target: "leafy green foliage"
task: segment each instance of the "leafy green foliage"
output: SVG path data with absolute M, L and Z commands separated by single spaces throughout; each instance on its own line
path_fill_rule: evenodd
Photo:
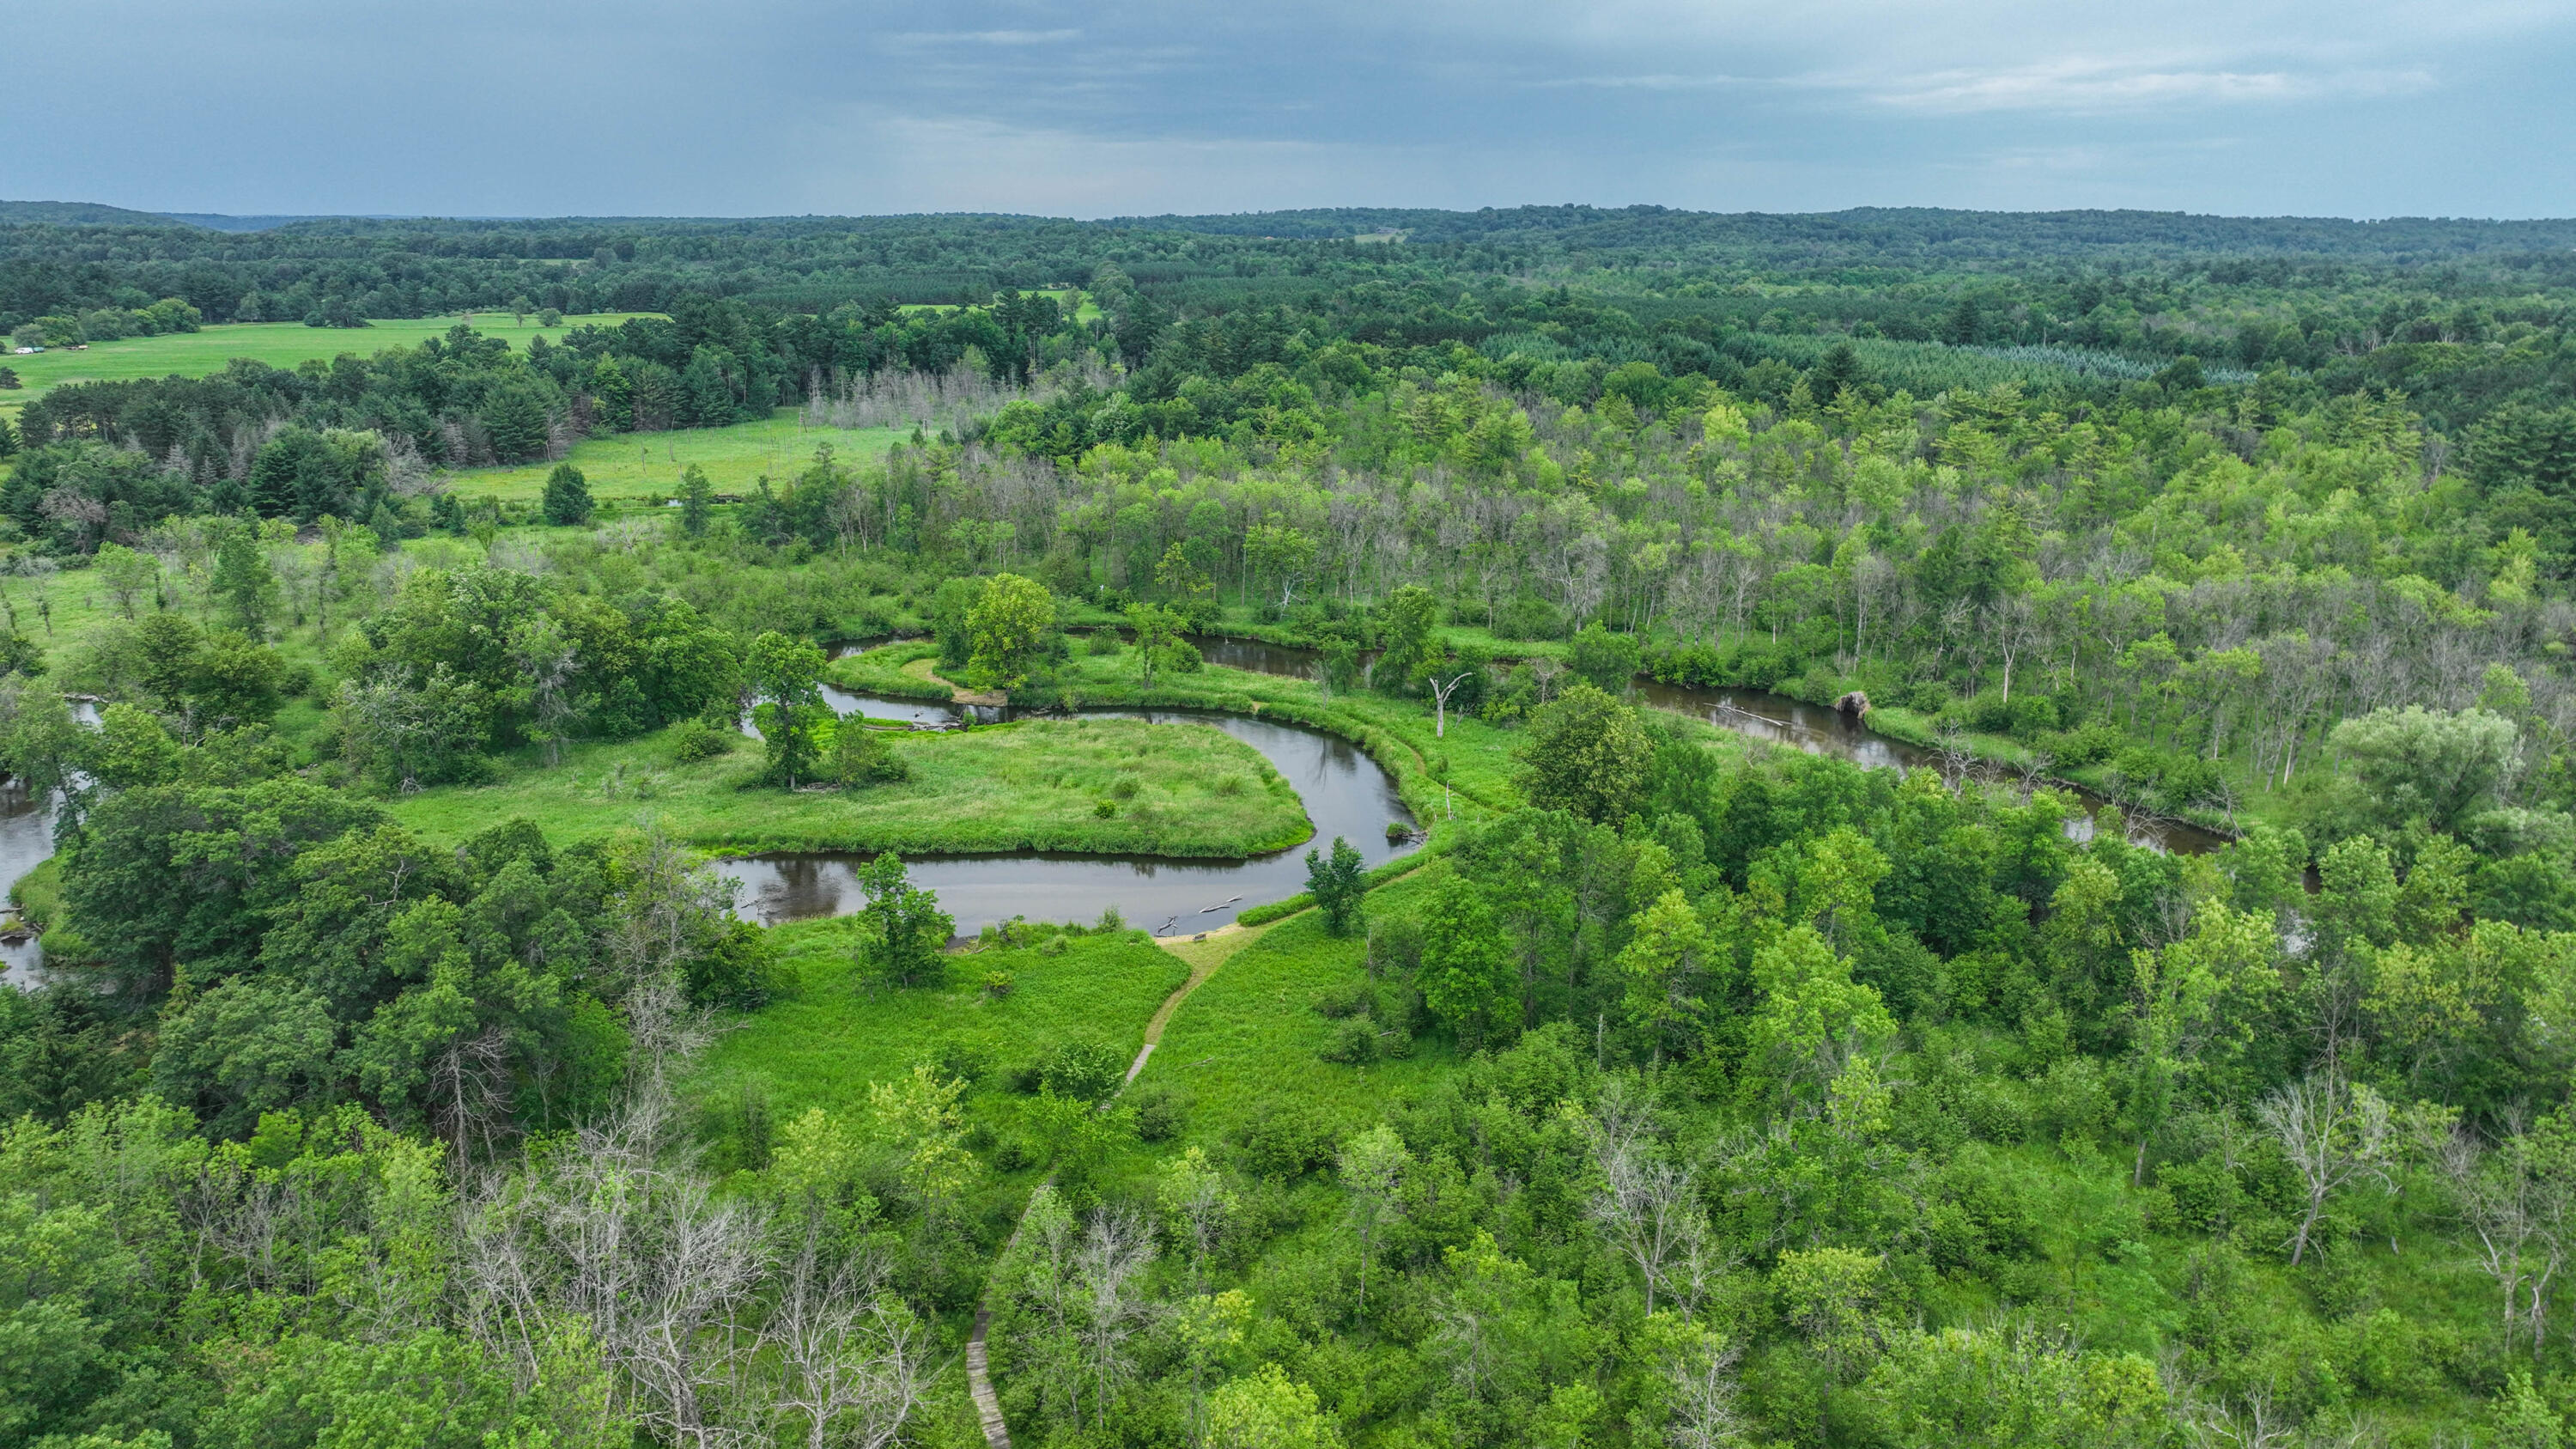
M 1362 854 L 1344 838 L 1336 837 L 1329 858 L 1311 849 L 1305 856 L 1308 874 L 1307 893 L 1312 896 L 1325 921 L 1327 930 L 1338 936 L 1353 934 L 1360 924 L 1361 903 L 1365 892 Z
M 859 884 L 866 903 L 859 916 L 867 935 L 865 962 L 874 975 L 888 984 L 904 987 L 940 984 L 945 978 L 943 949 L 954 930 L 954 920 L 937 909 L 937 894 L 912 887 L 901 858 L 888 851 L 860 870 Z

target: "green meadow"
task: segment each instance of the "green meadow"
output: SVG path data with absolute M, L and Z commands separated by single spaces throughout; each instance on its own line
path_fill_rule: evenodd
M 214 324 L 197 331 L 92 343 L 84 349 L 52 348 L 36 355 L 0 357 L 0 363 L 16 370 L 24 389 L 0 394 L 0 407 L 22 405 L 68 382 L 205 375 L 220 372 L 232 358 L 251 358 L 282 369 L 347 353 L 365 355 L 438 337 L 462 321 L 486 336 L 504 339 L 523 350 L 529 338 L 542 335 L 555 342 L 568 331 L 584 325 L 616 326 L 637 313 L 569 317 L 552 329 L 539 326 L 533 313 L 524 323 L 506 312 L 480 312 L 469 315 L 373 321 L 364 329 L 316 328 L 297 323 Z
M 1114 1050 L 1123 1068 L 1142 1044 L 1145 1027 L 1158 1006 L 1190 977 L 1190 966 L 1136 930 L 1072 936 L 1019 948 L 989 949 L 950 956 L 945 984 L 896 990 L 869 987 L 857 967 L 861 925 L 853 917 L 774 927 L 787 989 L 777 1001 L 711 1047 L 695 1077 L 705 1092 L 757 1080 L 780 1119 L 817 1105 L 835 1113 L 862 1113 L 869 1083 L 888 1081 L 924 1063 L 968 1075 L 1004 1131 L 1020 1115 L 1001 1099 L 1007 1075 L 1063 1041 L 1082 1041 Z M 996 973 L 1008 976 L 1007 991 L 988 990 Z
M 842 460 L 853 463 L 881 456 L 909 431 L 896 428 L 853 430 L 804 426 L 796 408 L 779 408 L 767 420 L 718 428 L 607 435 L 578 442 L 563 461 L 581 470 L 595 498 L 611 502 L 657 504 L 676 495 L 688 466 L 702 467 L 716 493 L 738 495 L 752 490 L 762 476 L 783 481 L 810 463 L 817 446 L 829 445 Z M 460 498 L 527 502 L 540 498 L 554 461 L 468 470 L 448 474 L 451 488 Z
M 1362 1065 L 1329 1063 L 1320 1056 L 1339 1024 L 1317 1008 L 1369 984 L 1364 938 L 1329 936 L 1320 913 L 1308 909 L 1276 924 L 1222 963 L 1175 1012 L 1137 1085 L 1173 1091 L 1190 1104 L 1185 1137 L 1211 1146 L 1240 1137 L 1263 1118 L 1289 1111 L 1308 1111 L 1335 1124 L 1335 1138 L 1384 1112 L 1389 1103 L 1434 1081 L 1457 1062 L 1455 1051 L 1446 1039 L 1424 1038 L 1402 1045 L 1405 1054 Z M 1370 893 L 1371 914 L 1412 911 L 1449 867 L 1437 863 Z
M 729 755 L 691 763 L 675 760 L 668 731 L 634 741 L 575 745 L 550 769 L 524 750 L 511 757 L 494 784 L 427 789 L 393 803 L 395 815 L 433 840 L 460 840 L 496 820 L 523 815 L 565 841 L 623 828 L 648 815 L 692 846 L 729 852 L 894 850 L 903 853 L 987 853 L 1022 849 L 1236 858 L 1296 845 L 1312 833 L 1300 801 L 1258 752 L 1220 731 L 1199 725 L 1087 720 L 1030 720 L 960 732 L 886 735 L 911 780 L 862 788 L 749 789 L 760 747 L 746 739 Z

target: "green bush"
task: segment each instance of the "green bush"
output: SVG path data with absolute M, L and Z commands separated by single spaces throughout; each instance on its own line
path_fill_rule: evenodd
M 1339 1021 L 1319 1054 L 1326 1061 L 1351 1065 L 1366 1065 L 1379 1059 L 1379 1028 L 1371 1018 L 1361 1014 Z
M 1374 990 L 1368 982 L 1360 981 L 1329 988 L 1320 994 L 1315 1004 L 1316 1012 L 1328 1018 L 1338 1020 L 1366 1014 L 1374 1003 Z
M 1246 1164 L 1255 1174 L 1284 1180 L 1293 1179 L 1332 1160 L 1334 1144 L 1330 1123 L 1312 1107 L 1289 1107 L 1266 1113 L 1247 1129 L 1242 1144 Z
M 2041 736 L 2037 742 L 2038 748 L 2050 754 L 2054 763 L 2060 767 L 2075 768 L 2101 763 L 2121 747 L 2122 738 L 2117 728 L 2105 722 L 2097 721 L 2078 728 Z
M 1158 1087 L 1139 1094 L 1135 1106 L 1135 1129 L 1140 1139 L 1147 1142 L 1161 1142 L 1175 1139 L 1179 1134 L 1185 1122 L 1185 1103 L 1179 1095 L 1170 1089 Z
M 1495 613 L 1492 630 L 1500 638 L 1515 640 L 1538 640 L 1562 638 L 1565 632 L 1562 614 L 1553 603 L 1524 593 L 1505 602 Z
M 1038 1085 L 1058 1096 L 1087 1101 L 1105 1100 L 1123 1081 L 1128 1058 L 1116 1048 L 1093 1040 L 1061 1043 L 1042 1059 L 1038 1071 Z
M 833 778 L 844 787 L 861 787 L 906 781 L 912 776 L 909 765 L 891 746 L 882 733 L 844 719 L 836 728 L 831 765 Z
M 701 720 L 690 719 L 675 728 L 671 736 L 673 755 L 677 762 L 688 763 L 720 757 L 731 752 L 739 736 Z
M 1970 727 L 1981 732 L 2007 735 L 2024 740 L 2036 740 L 2057 729 L 2060 723 L 2057 702 L 2049 696 L 2025 691 L 2006 700 L 1997 692 L 1981 693 L 1967 703 L 1965 714 Z

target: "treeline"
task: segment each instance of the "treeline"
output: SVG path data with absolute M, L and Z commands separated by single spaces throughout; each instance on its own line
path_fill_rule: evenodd
M 322 513 L 367 518 L 391 501 L 396 525 L 417 528 L 430 471 L 560 456 L 581 438 L 619 432 L 729 426 L 887 370 L 945 374 L 964 367 L 1024 385 L 1037 370 L 1092 353 L 1053 296 L 1029 292 L 978 309 L 908 315 L 887 304 L 844 308 L 824 317 L 781 316 L 703 298 L 679 304 L 671 318 L 633 318 L 614 328 L 576 327 L 555 345 L 538 335 L 523 353 L 461 325 L 424 344 L 280 370 L 243 358 L 207 378 L 69 383 L 28 404 L 1 446 L 33 450 L 4 509 L 26 535 L 72 551 L 96 545 L 97 531 L 62 530 L 42 513 L 42 498 L 63 488 L 109 509 L 121 503 L 183 513 L 252 511 L 308 523 Z M 75 445 L 114 444 L 114 454 Z
M 1568 285 L 1625 316 L 1608 338 L 1649 349 L 1666 330 L 1895 341 L 1975 348 L 2059 347 L 2164 363 L 2185 355 L 2248 370 L 2282 367 L 2325 374 L 2330 390 L 2396 386 L 2421 400 L 2439 431 L 2456 432 L 2518 391 L 2564 384 L 2556 361 L 2568 306 L 2563 223 L 2251 221 L 2128 213 L 1996 214 L 1872 210 L 1813 217 L 1708 216 L 1657 209 L 1528 208 L 1481 214 L 1356 211 L 1086 223 L 991 217 L 744 221 L 307 222 L 261 233 L 30 224 L 0 229 L 0 332 L 38 319 L 139 312 L 172 297 L 210 320 L 359 320 L 517 307 L 565 312 L 669 311 L 692 297 L 725 297 L 779 313 L 818 316 L 873 300 L 981 304 L 997 293 L 1089 285 L 1105 265 L 1129 279 L 1151 309 L 1117 332 L 1134 366 L 1170 319 L 1289 306 L 1316 336 L 1390 341 L 1384 324 L 1349 312 L 1392 311 L 1409 344 L 1486 339 L 1561 319 L 1459 299 L 1515 284 Z M 1570 319 L 1549 340 L 1620 363 L 1645 354 L 1590 351 L 1602 342 Z M 1414 240 L 1365 246 L 1348 238 L 1392 230 Z

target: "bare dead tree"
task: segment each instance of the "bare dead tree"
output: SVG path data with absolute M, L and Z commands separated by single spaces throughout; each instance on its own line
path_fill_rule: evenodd
M 2302 1260 L 2332 1192 L 2357 1180 L 2376 1180 L 2385 1185 L 2392 1142 L 2392 1118 L 2387 1102 L 2366 1084 L 2346 1083 L 2332 1072 L 2317 1072 L 2284 1087 L 2257 1105 L 2257 1117 L 2273 1134 L 2306 1188 L 2305 1211 L 2289 1242 L 2294 1267 Z
M 881 1265 L 871 1257 L 832 1252 L 823 1215 L 810 1212 L 758 1339 L 779 1382 L 769 1394 L 784 1438 L 800 1424 L 807 1449 L 836 1445 L 884 1449 L 919 1405 L 931 1373 L 932 1339 L 916 1317 L 883 1289 Z
M 2576 1169 L 2557 1133 L 2516 1129 L 2491 1148 L 2465 1128 L 2453 1128 L 2435 1156 L 2462 1223 L 2474 1238 L 2477 1266 L 2496 1283 L 2502 1299 L 2501 1328 L 2508 1341 L 2526 1336 L 2535 1356 L 2544 1347 L 2549 1296 L 2576 1240 Z
M 433 1118 L 459 1161 L 480 1149 L 484 1155 L 490 1154 L 496 1126 L 508 1120 L 512 1056 L 508 1035 L 497 1022 L 477 1032 L 459 1033 L 430 1060 L 430 1085 Z
M 462 1195 L 459 1266 L 471 1330 L 533 1383 L 566 1321 L 579 1324 L 614 1377 L 612 1407 L 664 1440 L 710 1449 L 762 1441 L 774 1414 L 769 1384 L 753 1371 L 760 1341 L 749 1325 L 772 1259 L 765 1218 L 753 1203 L 719 1198 L 685 1151 L 685 1125 L 662 1075 L 640 1077 L 617 1114 L 582 1131 L 576 1142 L 515 1173 L 487 1172 Z
M 1612 1077 L 1598 1097 L 1586 1127 L 1599 1177 L 1586 1210 L 1597 1231 L 1639 1272 L 1646 1289 L 1645 1310 L 1652 1314 L 1659 1295 L 1671 1297 L 1670 1284 L 1685 1261 L 1697 1268 L 1705 1258 L 1706 1218 L 1696 1198 L 1696 1174 L 1691 1167 L 1670 1162 L 1655 1151 L 1650 1107 L 1633 1077 Z M 1683 1303 L 1685 1317 L 1696 1311 L 1696 1302 Z
M 1462 672 L 1444 682 L 1435 675 L 1429 678 L 1428 683 L 1435 698 L 1435 738 L 1445 738 L 1445 713 L 1447 701 L 1458 687 L 1470 677 L 1470 672 Z
M 2054 762 L 2054 757 L 2047 751 L 2033 750 L 2026 752 L 2017 767 L 2020 800 L 2026 804 L 2045 780 Z
M 1719 1338 L 1712 1337 L 1693 1345 L 1667 1366 L 1666 1373 L 1672 1389 L 1673 1417 L 1667 1430 L 1668 1442 L 1678 1449 L 1735 1449 L 1746 1442 L 1744 1421 L 1738 1407 L 1738 1385 L 1734 1374 L 1741 1350 Z
M 1974 760 L 1965 729 L 1955 720 L 1944 720 L 1935 729 L 1935 752 L 1944 785 L 1954 794 L 1963 789 L 1972 771 Z
M 671 982 L 685 960 L 710 947 L 730 927 L 736 886 L 709 862 L 671 837 L 658 819 L 648 816 L 639 821 L 641 840 L 623 858 L 625 885 L 616 897 L 606 937 L 604 995 L 621 997 L 643 986 Z
M 1082 1315 L 1078 1332 L 1087 1371 L 1092 1380 L 1094 1423 L 1105 1427 L 1117 1385 L 1134 1373 L 1134 1363 L 1128 1349 L 1130 1341 L 1150 1323 L 1155 1307 L 1145 1294 L 1144 1275 L 1156 1255 L 1153 1231 L 1141 1217 L 1123 1209 L 1103 1207 L 1092 1214 L 1073 1253 L 1071 1267 Z

